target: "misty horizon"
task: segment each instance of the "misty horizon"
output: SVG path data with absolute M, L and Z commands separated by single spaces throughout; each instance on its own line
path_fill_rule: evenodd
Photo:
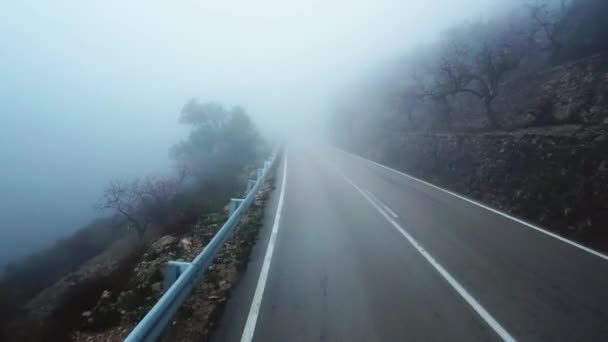
M 4 48 L 0 58 L 0 70 L 6 78 L 0 85 L 0 98 L 4 106 L 0 119 L 0 154 L 3 163 L 0 172 L 0 264 L 17 259 L 66 237 L 95 217 L 103 214 L 94 208 L 104 186 L 111 179 L 171 173 L 170 147 L 187 136 L 185 129 L 178 124 L 179 111 L 189 98 L 243 106 L 266 136 L 307 136 L 318 133 L 334 98 L 356 81 L 366 77 L 385 62 L 399 58 L 410 49 L 435 41 L 445 28 L 467 19 L 490 16 L 499 8 L 513 5 L 508 1 L 425 1 L 350 1 L 285 3 L 278 1 L 239 3 L 232 1 L 218 3 L 190 1 L 182 4 L 138 1 L 125 3 L 116 1 L 91 3 L 15 1 L 0 4 L 0 38 Z

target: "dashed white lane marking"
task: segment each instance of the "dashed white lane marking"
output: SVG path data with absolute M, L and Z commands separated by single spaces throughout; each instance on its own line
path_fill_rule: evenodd
M 253 339 L 265 288 L 271 263 L 280 223 L 281 214 L 284 201 L 287 172 L 287 149 L 285 149 L 284 156 L 283 176 L 281 186 L 281 191 L 279 196 L 278 203 L 272 229 L 262 267 L 250 309 L 240 342 L 251 342 Z
M 436 260 L 400 225 L 379 205 L 362 189 L 349 179 L 349 178 L 342 174 L 343 178 L 357 190 L 384 217 L 391 223 L 394 228 L 410 242 L 416 249 L 435 269 L 477 313 L 496 333 L 503 341 L 516 341 L 516 339 L 510 335 L 474 297 L 454 278 Z
M 570 245 L 592 254 L 605 260 L 608 260 L 608 256 L 570 240 L 520 219 L 505 213 L 463 196 L 425 181 L 397 170 L 391 168 L 371 160 L 362 157 L 336 148 L 336 150 L 348 155 L 365 161 L 413 180 L 443 192 L 451 195 L 497 214 L 512 220 L 525 226 L 552 237 Z
M 393 210 L 381 201 L 369 191 L 368 190 L 364 190 L 367 194 L 381 206 L 394 218 L 399 218 L 399 217 Z

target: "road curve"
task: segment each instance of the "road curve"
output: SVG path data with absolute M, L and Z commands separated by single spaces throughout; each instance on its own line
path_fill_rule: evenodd
M 214 341 L 437 341 L 602 341 L 608 338 L 608 260 L 492 211 L 376 164 L 325 146 L 290 146 L 280 169 L 277 186 L 267 212 L 265 226 L 243 279 L 235 289 L 213 337 Z M 275 223 L 278 206 L 280 214 Z

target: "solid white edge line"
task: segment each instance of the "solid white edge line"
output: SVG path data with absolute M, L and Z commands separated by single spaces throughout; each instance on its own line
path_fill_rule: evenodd
M 275 216 L 270 237 L 254 295 L 249 312 L 245 326 L 242 333 L 241 342 L 252 342 L 262 302 L 264 292 L 272 259 L 275 244 L 280 223 L 281 214 L 284 201 L 284 197 L 286 184 L 287 170 L 287 150 L 286 148 L 284 153 L 283 176 L 281 184 L 281 189 Z
M 355 157 L 396 173 L 421 183 L 423 184 L 451 195 L 502 216 L 528 227 L 552 237 L 603 259 L 608 260 L 608 256 L 588 247 L 582 245 L 545 229 L 534 225 L 521 219 L 517 218 L 481 203 L 438 186 L 402 172 L 376 162 L 340 149 L 336 147 L 335 149 L 353 157 Z
M 472 308 L 495 332 L 503 341 L 513 342 L 517 340 L 510 335 L 490 313 L 478 302 L 468 292 L 463 286 L 444 269 L 442 265 L 437 262 L 408 232 L 391 217 L 378 205 L 374 201 L 371 197 L 366 194 L 367 190 L 363 190 L 348 178 L 342 174 L 343 178 L 357 190 L 384 217 L 388 220 L 397 231 L 402 234 L 433 267 Z
M 399 216 L 389 207 L 377 198 L 373 193 L 369 191 L 364 189 L 365 192 L 381 206 L 394 218 L 399 218 Z

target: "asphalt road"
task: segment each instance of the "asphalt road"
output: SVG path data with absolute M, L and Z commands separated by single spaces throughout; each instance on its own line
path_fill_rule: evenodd
M 278 171 L 277 188 L 270 202 L 263 231 L 243 279 L 234 291 L 213 338 L 217 341 L 490 341 L 510 340 L 531 341 L 608 341 L 608 259 L 537 230 L 525 224 L 368 161 L 330 148 L 315 146 L 290 146 Z

